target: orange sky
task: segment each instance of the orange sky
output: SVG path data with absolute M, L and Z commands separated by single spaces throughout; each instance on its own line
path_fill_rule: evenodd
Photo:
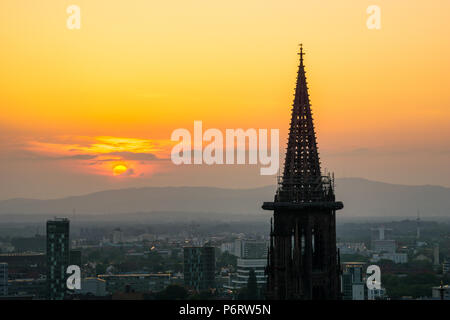
M 217 185 L 236 187 L 271 184 L 274 178 L 260 176 L 256 167 L 172 167 L 167 160 L 171 132 L 179 127 L 192 130 L 193 120 L 202 120 L 205 128 L 280 128 L 280 146 L 284 149 L 298 61 L 298 43 L 303 42 L 306 51 L 305 62 L 323 167 L 336 172 L 337 176 L 355 176 L 397 183 L 450 185 L 450 1 L 389 0 L 227 1 L 70 0 L 1 0 L 0 5 L 0 177 L 0 199 L 20 196 L 45 198 L 89 192 L 109 188 L 151 185 Z M 71 4 L 81 6 L 81 30 L 68 30 L 66 7 Z M 366 8 L 374 3 L 381 7 L 381 30 L 368 30 Z M 115 174 L 114 166 L 125 165 L 127 174 Z

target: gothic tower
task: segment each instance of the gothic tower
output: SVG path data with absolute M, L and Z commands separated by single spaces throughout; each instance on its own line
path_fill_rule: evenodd
M 340 269 L 339 254 L 336 249 L 336 211 L 343 208 L 343 202 L 335 202 L 334 187 L 334 178 L 329 175 L 322 175 L 310 103 L 303 59 L 303 49 L 300 45 L 300 62 L 290 124 L 290 129 L 285 159 L 283 175 L 279 178 L 277 191 L 273 202 L 264 202 L 262 208 L 266 210 L 274 210 L 273 227 L 271 222 L 270 246 L 266 271 L 268 277 L 267 298 L 272 299 L 309 299 L 340 299 Z

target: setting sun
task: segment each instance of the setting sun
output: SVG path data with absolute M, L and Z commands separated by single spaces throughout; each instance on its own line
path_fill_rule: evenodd
M 124 165 L 116 165 L 113 169 L 113 173 L 115 176 L 120 175 L 121 175 L 127 172 L 128 168 Z

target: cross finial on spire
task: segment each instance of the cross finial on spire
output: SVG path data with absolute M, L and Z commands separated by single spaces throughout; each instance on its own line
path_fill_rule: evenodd
M 299 44 L 300 48 L 300 52 L 298 53 L 300 56 L 300 63 L 303 64 L 303 56 L 305 53 L 303 51 L 303 47 L 302 43 Z

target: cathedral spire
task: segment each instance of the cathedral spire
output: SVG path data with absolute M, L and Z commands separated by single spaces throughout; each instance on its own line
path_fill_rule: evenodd
M 268 264 L 266 269 L 267 279 L 267 298 L 272 299 L 291 299 L 334 300 L 340 298 L 340 273 L 339 254 L 336 247 L 336 211 L 343 208 L 343 203 L 335 200 L 333 179 L 331 175 L 322 176 L 305 73 L 303 47 L 300 46 L 299 54 L 300 58 L 291 119 L 283 173 L 273 202 L 264 202 L 262 208 L 266 210 L 273 210 L 273 227 L 271 223 L 269 255 Z
M 281 201 L 307 202 L 318 200 L 322 200 L 321 189 L 321 171 L 311 107 L 309 97 L 304 64 L 304 54 L 303 47 L 301 44 L 299 53 L 300 61 L 291 118 L 289 135 L 280 195 L 282 196 Z

